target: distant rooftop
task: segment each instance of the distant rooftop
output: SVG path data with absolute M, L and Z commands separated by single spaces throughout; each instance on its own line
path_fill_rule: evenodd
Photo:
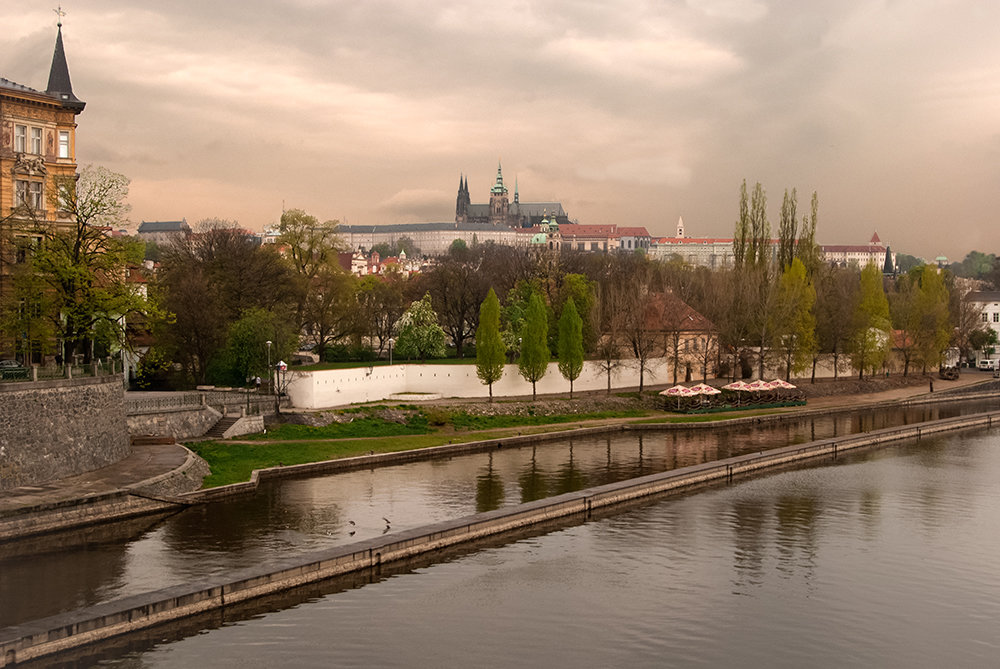
M 185 219 L 178 221 L 142 221 L 138 229 L 138 234 L 147 233 L 170 232 L 189 232 L 192 230 Z

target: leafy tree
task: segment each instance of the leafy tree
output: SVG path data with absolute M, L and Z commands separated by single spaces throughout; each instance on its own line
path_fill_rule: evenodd
M 852 345 L 853 363 L 859 374 L 859 379 L 863 379 L 865 368 L 874 370 L 882 365 L 887 355 L 890 341 L 889 336 L 891 325 L 888 301 L 883 288 L 881 269 L 869 263 L 861 272 L 859 300 L 854 315 L 854 333 Z
M 493 400 L 492 385 L 502 377 L 504 371 L 505 357 L 505 348 L 500 336 L 500 308 L 499 301 L 492 286 L 480 308 L 479 325 L 476 332 L 477 375 L 481 381 L 489 386 L 489 395 L 491 404 Z
M 182 365 L 189 383 L 206 383 L 210 369 L 225 364 L 215 359 L 223 355 L 229 327 L 249 310 L 257 308 L 272 312 L 284 320 L 297 323 L 298 280 L 290 264 L 280 257 L 272 245 L 259 246 L 250 234 L 238 228 L 235 223 L 211 219 L 198 223 L 199 233 L 184 241 L 165 248 L 162 267 L 151 289 L 167 314 L 153 325 L 158 341 L 175 361 Z
M 423 362 L 428 358 L 441 358 L 445 356 L 445 334 L 438 322 L 437 315 L 432 306 L 431 297 L 428 292 L 421 300 L 413 302 L 394 327 L 398 332 L 396 350 L 399 356 L 408 359 L 418 359 Z
M 532 384 L 532 399 L 536 399 L 536 383 L 545 375 L 550 358 L 550 351 L 547 343 L 548 333 L 548 318 L 544 302 L 539 294 L 533 292 L 529 300 L 521 333 L 521 347 L 518 365 L 521 376 Z
M 357 279 L 353 275 L 343 271 L 337 264 L 329 263 L 319 269 L 312 279 L 304 302 L 302 315 L 303 327 L 303 336 L 314 345 L 314 352 L 323 360 L 327 347 L 349 335 L 355 334 L 362 328 L 357 298 Z
M 842 356 L 850 349 L 851 340 L 854 334 L 855 313 L 859 298 L 860 282 L 858 270 L 854 268 L 842 268 L 823 266 L 817 276 L 817 300 L 815 306 L 819 352 L 833 355 L 834 379 L 839 377 Z M 814 355 L 812 379 L 814 383 L 817 358 Z
M 380 275 L 368 275 L 362 278 L 357 286 L 357 300 L 359 324 L 359 331 L 377 343 L 377 355 L 381 356 L 394 332 L 393 328 L 405 310 L 404 287 L 404 279 L 398 271 L 390 271 Z
M 897 253 L 896 260 L 897 270 L 902 273 L 907 272 L 913 268 L 924 264 L 923 260 L 914 256 L 901 253 Z
M 474 336 L 477 326 L 479 306 L 485 298 L 488 288 L 487 282 L 490 278 L 483 275 L 479 268 L 481 255 L 473 251 L 453 248 L 434 268 L 422 277 L 425 286 L 438 306 L 442 326 L 455 346 L 458 357 L 463 357 L 465 343 Z
M 88 166 L 81 171 L 78 179 L 71 176 L 58 178 L 49 196 L 50 206 L 70 224 L 34 221 L 32 233 L 42 241 L 24 254 L 27 270 L 32 276 L 16 283 L 12 303 L 18 309 L 25 309 L 38 326 L 42 317 L 48 321 L 47 334 L 56 333 L 63 343 L 64 358 L 80 352 L 89 360 L 102 333 L 105 346 L 128 347 L 127 328 L 130 320 L 144 317 L 156 310 L 137 284 L 129 280 L 130 270 L 142 263 L 144 246 L 129 237 L 111 237 L 109 231 L 124 226 L 129 208 L 127 201 L 129 179 L 101 167 Z
M 816 319 L 813 312 L 816 295 L 815 289 L 807 277 L 805 265 L 797 258 L 793 258 L 790 264 L 780 276 L 778 291 L 778 310 L 779 320 L 775 325 L 778 341 L 784 353 L 786 374 L 786 380 L 790 378 L 792 372 L 800 373 L 807 368 L 817 347 L 816 334 Z
M 329 279 L 335 267 L 339 267 L 338 253 L 345 248 L 337 230 L 338 221 L 327 221 L 321 224 L 316 218 L 299 209 L 291 209 L 282 214 L 278 227 L 279 233 L 278 242 L 285 250 L 285 255 L 294 270 L 296 278 L 296 314 L 301 328 L 310 325 L 306 320 L 306 304 L 318 276 L 322 273 Z
M 596 301 L 594 289 L 595 283 L 582 274 L 576 273 L 568 273 L 563 276 L 558 295 L 558 303 L 565 306 L 571 298 L 582 322 L 582 334 L 584 351 L 590 351 L 596 341 L 597 335 L 595 324 L 595 305 Z
M 280 360 L 287 359 L 296 349 L 296 334 L 287 321 L 273 312 L 260 308 L 251 308 L 230 325 L 227 336 L 225 354 L 217 360 L 212 369 L 213 380 L 219 383 L 242 385 L 258 375 L 268 379 L 273 371 L 268 369 L 268 351 L 267 340 L 272 342 L 270 363 L 275 364 Z
M 558 367 L 561 373 L 570 383 L 570 399 L 573 395 L 573 382 L 581 375 L 584 359 L 583 336 L 583 322 L 577 312 L 573 298 L 568 298 L 563 308 L 559 321 L 558 352 Z
M 924 267 L 911 270 L 919 287 L 918 300 L 920 320 L 920 327 L 917 333 L 916 344 L 918 359 L 924 371 L 929 367 L 939 366 L 943 359 L 944 352 L 950 341 L 953 329 L 949 308 L 949 294 L 941 274 L 933 268 Z

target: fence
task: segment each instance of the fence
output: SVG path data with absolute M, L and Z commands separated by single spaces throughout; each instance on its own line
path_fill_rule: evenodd
M 269 415 L 275 413 L 275 395 L 262 395 L 255 391 L 235 390 L 206 390 L 196 391 L 153 393 L 143 393 L 139 395 L 126 394 L 125 407 L 127 416 L 198 408 L 202 406 L 209 406 L 224 414 L 245 411 L 247 415 Z M 282 398 L 282 405 L 287 407 L 287 400 Z
M 29 367 L 17 366 L 8 366 L 0 367 L 0 382 L 40 381 L 66 378 L 97 377 L 114 375 L 123 373 L 123 366 L 120 360 L 113 358 L 102 360 L 96 360 L 88 364 L 40 365 L 33 365 Z

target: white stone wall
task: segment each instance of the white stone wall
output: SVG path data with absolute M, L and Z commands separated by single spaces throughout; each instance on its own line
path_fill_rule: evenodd
M 289 372 L 288 395 L 293 407 L 301 409 L 316 409 L 382 400 L 396 394 L 419 393 L 447 397 L 487 398 L 490 390 L 477 377 L 475 364 L 408 364 L 356 368 L 308 372 Z M 493 396 L 498 397 L 531 395 L 531 385 L 518 374 L 516 364 L 506 365 L 503 377 L 493 385 Z M 607 380 L 597 361 L 586 361 L 580 377 L 574 383 L 574 391 L 606 390 Z M 538 394 L 565 393 L 569 391 L 569 384 L 558 371 L 557 363 L 553 362 L 542 380 L 535 385 Z M 612 389 L 636 388 L 639 382 L 638 367 L 634 360 L 625 360 L 612 376 Z M 672 385 L 673 377 L 666 357 L 652 361 L 653 374 L 646 373 L 644 383 L 646 387 Z M 832 359 L 824 358 L 817 367 L 817 378 L 833 378 Z M 850 376 L 847 356 L 842 356 L 840 376 Z M 779 369 L 768 369 L 766 375 L 767 381 L 783 375 Z M 699 369 L 695 367 L 690 385 L 701 381 Z M 806 370 L 803 381 L 807 382 L 812 370 Z M 683 381 L 683 368 L 677 377 Z

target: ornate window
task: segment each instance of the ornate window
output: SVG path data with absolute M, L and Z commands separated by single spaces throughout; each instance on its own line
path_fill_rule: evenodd
M 58 158 L 70 158 L 70 133 L 67 131 L 59 131 L 59 135 Z
M 42 154 L 42 128 L 31 127 L 31 153 L 38 155 Z
M 27 152 L 27 126 L 23 125 L 15 125 L 15 132 L 14 134 L 15 142 L 14 146 L 15 152 L 22 153 Z
M 16 182 L 17 198 L 17 204 L 25 206 L 33 210 L 40 210 L 43 208 L 42 187 L 42 182 L 36 181 L 19 180 Z

